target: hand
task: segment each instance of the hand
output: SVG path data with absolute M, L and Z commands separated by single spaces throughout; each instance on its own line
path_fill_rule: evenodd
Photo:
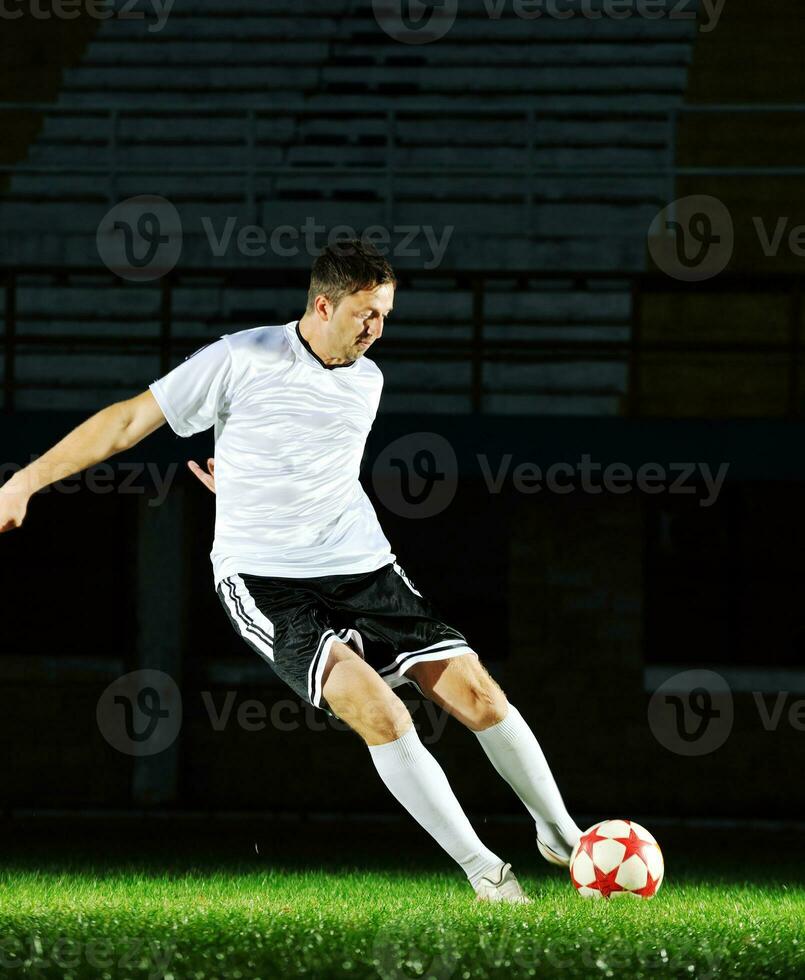
M 188 461 L 188 468 L 212 493 L 216 493 L 215 480 L 215 459 L 210 457 L 207 461 L 207 471 L 205 471 L 193 460 Z
M 30 494 L 19 486 L 12 477 L 0 489 L 0 534 L 20 527 L 25 519 Z

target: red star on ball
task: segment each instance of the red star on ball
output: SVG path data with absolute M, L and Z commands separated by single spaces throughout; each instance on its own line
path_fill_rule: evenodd
M 638 855 L 641 859 L 647 865 L 644 851 L 649 842 L 642 840 L 635 832 L 634 829 L 630 827 L 629 837 L 613 838 L 613 839 L 623 844 L 625 848 L 625 852 L 622 860 L 624 861 L 633 855 Z
M 599 841 L 611 839 L 597 834 L 597 826 L 585 834 L 581 836 L 578 853 L 586 853 L 593 861 L 592 849 L 593 845 Z
M 596 880 L 587 887 L 598 890 L 603 898 L 609 898 L 612 893 L 626 890 L 619 884 L 615 880 L 619 868 L 617 867 L 610 872 L 606 873 L 602 872 L 598 867 L 595 867 Z
M 647 869 L 647 881 L 645 886 L 641 889 L 637 889 L 633 890 L 633 894 L 637 895 L 643 898 L 651 898 L 656 894 L 659 882 L 659 879 L 653 879 L 650 872 Z

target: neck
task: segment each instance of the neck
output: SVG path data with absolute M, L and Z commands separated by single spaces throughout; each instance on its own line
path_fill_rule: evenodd
M 345 365 L 352 362 L 341 356 L 335 355 L 325 342 L 325 325 L 319 318 L 312 314 L 306 314 L 299 320 L 299 332 L 305 341 L 317 357 L 325 364 L 329 366 Z

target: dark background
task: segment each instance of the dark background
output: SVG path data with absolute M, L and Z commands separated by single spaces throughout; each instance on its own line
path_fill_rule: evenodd
M 762 11 L 748 0 L 728 0 L 717 28 L 705 33 L 688 19 L 519 20 L 510 11 L 490 22 L 480 3 L 462 3 L 451 34 L 428 45 L 404 45 L 381 30 L 370 3 L 213 4 L 178 0 L 164 29 L 153 36 L 139 23 L 22 19 L 2 24 L 2 229 L 4 413 L 0 417 L 0 460 L 22 465 L 99 407 L 139 391 L 192 350 L 225 332 L 299 316 L 312 254 L 213 257 L 197 232 L 199 214 L 299 227 L 310 216 L 326 228 L 430 224 L 455 230 L 439 269 L 423 269 L 427 256 L 390 256 L 402 278 L 395 313 L 375 357 L 386 375 L 386 396 L 367 451 L 365 483 L 399 559 L 416 583 L 468 637 L 538 734 L 573 811 L 591 815 L 790 819 L 802 802 L 803 724 L 788 708 L 805 696 L 803 580 L 801 258 L 785 248 L 771 258 L 759 247 L 752 220 L 803 222 L 801 10 L 789 0 Z M 345 731 L 212 728 L 201 696 L 295 700 L 233 633 L 213 592 L 209 562 L 215 501 L 183 468 L 186 458 L 206 459 L 212 438 L 177 439 L 165 428 L 120 461 L 179 468 L 165 504 L 153 508 L 149 477 L 138 477 L 139 493 L 48 492 L 33 500 L 24 529 L 0 539 L 0 738 L 3 750 L 2 807 L 11 814 L 50 810 L 395 811 L 357 737 Z M 600 464 L 729 463 L 729 479 L 716 504 L 702 509 L 696 495 L 611 494 L 489 493 L 479 475 L 476 454 L 548 466 L 589 455 Z M 135 761 L 108 745 L 95 720 L 99 695 L 122 673 L 144 667 L 164 668 L 181 684 L 185 720 L 177 743 L 157 757 Z M 159 194 L 177 205 L 186 227 L 183 257 L 169 275 L 152 283 L 125 282 L 103 265 L 94 237 L 99 221 L 114 203 L 136 194 Z M 682 283 L 654 266 L 645 244 L 650 223 L 673 195 L 714 195 L 730 208 L 737 240 L 728 269 L 707 283 Z M 659 678 L 691 668 L 716 670 L 732 688 L 735 726 L 722 746 L 698 757 L 679 756 L 654 737 L 648 705 Z M 421 432 L 442 433 L 457 452 L 459 478 L 455 499 L 443 512 L 421 520 L 401 517 L 376 497 L 372 462 L 394 438 Z M 468 811 L 518 814 L 520 806 L 505 786 L 474 765 L 475 739 L 453 722 L 433 747 Z M 253 148 L 262 171 L 250 174 L 242 120 L 254 112 Z M 776 730 L 765 729 L 757 701 L 785 706 Z

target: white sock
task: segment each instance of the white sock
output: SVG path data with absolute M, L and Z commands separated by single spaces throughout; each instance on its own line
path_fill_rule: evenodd
M 390 792 L 417 821 L 463 869 L 474 888 L 481 877 L 499 868 L 504 862 L 482 843 L 469 822 L 451 788 L 441 766 L 420 740 L 414 727 L 399 738 L 386 744 L 368 747 L 373 763 Z
M 545 757 L 533 733 L 516 707 L 510 704 L 505 718 L 488 729 L 475 733 L 483 748 L 496 770 L 509 784 L 534 818 L 540 840 L 567 858 L 582 832 L 568 814 Z

